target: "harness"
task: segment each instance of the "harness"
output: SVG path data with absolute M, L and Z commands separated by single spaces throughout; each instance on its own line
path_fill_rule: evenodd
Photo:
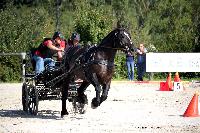
M 112 69 L 114 66 L 114 61 L 104 60 L 105 59 L 101 60 L 96 60 L 93 58 L 95 54 L 99 49 L 104 48 L 106 47 L 99 47 L 93 46 L 89 48 L 83 53 L 78 57 L 76 59 L 73 65 L 73 67 L 69 68 L 68 71 L 65 72 L 59 76 L 56 77 L 50 81 L 46 83 L 48 85 L 53 83 L 53 85 L 54 85 L 62 80 L 67 76 L 68 76 L 68 74 L 73 72 L 81 68 L 83 68 L 83 69 L 86 74 L 86 71 L 89 65 L 97 64 L 100 65 L 104 65 L 108 67 L 108 69 Z M 72 56 L 79 51 L 79 49 L 76 49 L 76 50 L 73 55 L 69 55 Z M 66 68 L 66 66 L 61 66 L 60 69 Z M 107 48 L 109 48 L 108 46 Z M 68 60 L 67 58 L 66 60 Z
M 114 62 L 113 61 L 103 60 L 92 60 L 94 61 L 90 61 L 88 64 L 88 65 L 95 64 L 104 65 L 108 67 L 110 69 L 112 69 L 114 65 Z
M 85 52 L 81 54 L 75 59 L 75 64 L 74 62 L 73 67 L 69 68 L 68 71 L 65 72 L 59 76 L 48 82 L 50 84 L 54 82 L 57 82 L 53 84 L 55 84 L 60 81 L 64 79 L 69 74 L 81 68 L 83 68 L 84 72 L 86 73 L 89 65 L 97 64 L 106 66 L 109 68 L 107 69 L 112 69 L 114 66 L 114 59 L 113 61 L 102 59 L 97 59 L 99 60 L 94 59 L 96 52 L 97 52 L 102 49 L 122 50 L 130 50 L 127 45 L 125 48 L 116 48 L 116 42 L 120 43 L 124 43 L 122 42 L 121 41 L 121 37 L 119 37 L 119 33 L 115 33 L 115 34 L 112 39 L 113 40 L 115 40 L 112 42 L 113 46 L 107 47 L 103 45 L 105 42 L 106 38 L 104 38 L 104 39 L 100 45 L 96 47 L 96 46 L 91 47 L 85 50 Z M 129 35 L 124 33 L 129 39 L 131 43 L 132 45 L 132 43 L 129 36 L 127 36 Z M 112 36 L 110 35 L 108 35 L 107 38 Z

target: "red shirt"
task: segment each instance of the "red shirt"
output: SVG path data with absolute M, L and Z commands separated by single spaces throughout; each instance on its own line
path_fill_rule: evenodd
M 48 41 L 44 41 L 41 45 L 43 45 L 43 46 L 48 48 L 47 45 L 52 42 L 53 43 L 51 40 L 46 40 Z M 43 56 L 39 50 L 36 50 L 35 55 L 37 55 L 41 57 L 43 57 Z
M 41 45 L 44 47 L 42 48 L 49 49 L 48 46 L 49 43 L 53 43 L 52 40 L 48 40 L 44 41 Z M 36 49 L 35 55 L 37 55 L 43 58 L 44 58 L 44 56 L 40 50 L 39 48 L 37 51 Z M 65 46 L 65 41 L 61 41 L 61 43 L 58 48 L 63 48 L 64 50 Z
M 62 40 L 59 48 L 64 48 L 64 50 L 66 45 L 64 40 Z

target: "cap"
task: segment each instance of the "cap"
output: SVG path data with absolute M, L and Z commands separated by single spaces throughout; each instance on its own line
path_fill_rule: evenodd
M 80 41 L 80 35 L 79 34 L 75 32 L 76 33 L 72 33 L 71 38 L 71 40 L 75 40 Z
M 54 33 L 53 38 L 53 39 L 57 39 L 55 38 L 59 37 L 62 39 L 63 39 L 63 37 L 61 33 L 57 31 L 57 32 Z

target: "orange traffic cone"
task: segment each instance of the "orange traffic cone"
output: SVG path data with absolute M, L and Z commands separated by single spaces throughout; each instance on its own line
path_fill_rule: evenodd
M 172 89 L 172 84 L 171 77 L 171 73 L 169 73 L 167 78 L 166 82 L 160 82 L 160 91 L 171 91 Z
M 176 91 L 182 91 L 183 90 L 183 86 L 178 73 L 177 71 L 175 74 L 173 86 L 173 90 Z
M 166 83 L 168 84 L 169 91 L 172 91 L 173 87 L 173 85 L 171 79 L 171 73 L 169 73 L 168 76 Z
M 174 82 L 181 82 L 178 72 L 175 73 Z
M 183 116 L 186 117 L 198 117 L 199 116 L 198 105 L 198 94 L 199 96 L 198 92 L 196 92 L 193 97 L 188 106 Z

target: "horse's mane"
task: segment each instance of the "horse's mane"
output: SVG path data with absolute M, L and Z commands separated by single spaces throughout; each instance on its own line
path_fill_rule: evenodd
M 108 42 L 108 38 L 109 39 L 114 35 L 112 34 L 116 32 L 117 29 L 118 31 L 118 28 L 117 28 L 111 32 L 103 39 L 99 45 L 100 46 L 101 46 Z M 110 39 L 109 41 L 111 41 Z
M 126 32 L 126 29 L 122 27 L 118 28 L 116 28 L 112 31 L 103 39 L 99 45 L 99 46 L 103 46 L 104 45 L 109 41 L 113 41 L 114 40 L 110 38 L 113 38 L 113 34 L 114 34 L 118 31 L 120 31 L 125 30 Z

